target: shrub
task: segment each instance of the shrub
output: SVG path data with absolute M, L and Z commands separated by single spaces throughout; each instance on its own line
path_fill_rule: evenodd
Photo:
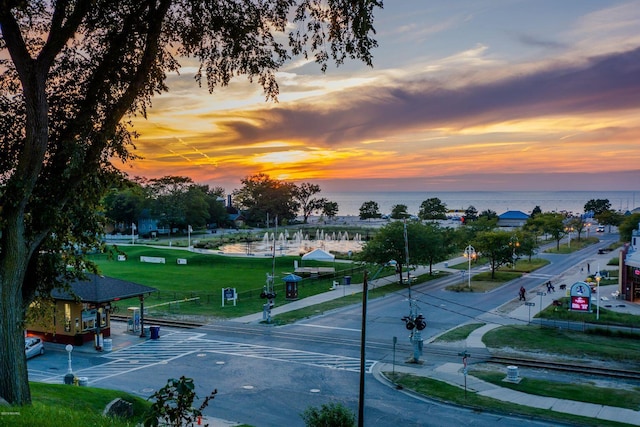
M 163 420 L 162 425 L 178 427 L 185 425 L 193 425 L 202 414 L 202 410 L 208 405 L 209 401 L 215 397 L 217 390 L 215 390 L 208 396 L 204 400 L 198 409 L 193 406 L 193 402 L 196 397 L 193 379 L 182 376 L 179 380 L 173 379 L 169 379 L 167 385 L 149 397 L 157 399 L 151 406 L 145 418 L 144 427 L 158 427 Z
M 355 415 L 346 407 L 339 403 L 332 403 L 328 404 L 323 404 L 320 409 L 313 407 L 307 408 L 301 415 L 307 427 L 351 427 L 355 426 Z

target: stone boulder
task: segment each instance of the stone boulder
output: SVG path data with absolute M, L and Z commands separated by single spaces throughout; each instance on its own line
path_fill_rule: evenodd
M 107 404 L 103 412 L 104 416 L 110 417 L 129 418 L 133 416 L 133 404 L 124 400 L 120 398 L 116 398 Z

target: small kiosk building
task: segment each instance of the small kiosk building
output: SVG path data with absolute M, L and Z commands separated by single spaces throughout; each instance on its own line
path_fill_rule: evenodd
M 137 297 L 140 302 L 140 314 L 144 309 L 144 296 L 158 290 L 151 287 L 119 279 L 90 274 L 87 280 L 77 280 L 69 284 L 69 289 L 57 288 L 51 292 L 53 306 L 48 310 L 41 311 L 48 314 L 41 316 L 37 322 L 32 315 L 26 327 L 27 334 L 38 335 L 46 341 L 68 344 L 81 345 L 85 342 L 110 337 L 110 317 L 112 305 L 114 301 Z

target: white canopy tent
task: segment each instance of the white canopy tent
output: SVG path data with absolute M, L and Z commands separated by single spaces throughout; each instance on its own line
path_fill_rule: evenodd
M 334 261 L 336 256 L 319 248 L 317 248 L 310 252 L 309 252 L 302 256 L 303 261 L 307 260 L 324 261 Z
M 306 261 L 312 261 L 333 262 L 335 266 L 335 255 L 318 248 L 302 256 L 302 265 Z M 321 266 L 305 267 L 304 266 L 298 267 L 296 262 L 295 272 L 300 274 L 309 275 L 313 278 L 325 274 L 331 274 L 335 273 L 335 267 L 325 267 Z

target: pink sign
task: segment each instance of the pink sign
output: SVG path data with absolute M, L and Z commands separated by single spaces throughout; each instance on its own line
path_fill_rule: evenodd
M 573 310 L 584 311 L 588 311 L 589 309 L 589 301 L 587 298 L 580 296 L 572 296 L 571 299 L 571 309 Z

